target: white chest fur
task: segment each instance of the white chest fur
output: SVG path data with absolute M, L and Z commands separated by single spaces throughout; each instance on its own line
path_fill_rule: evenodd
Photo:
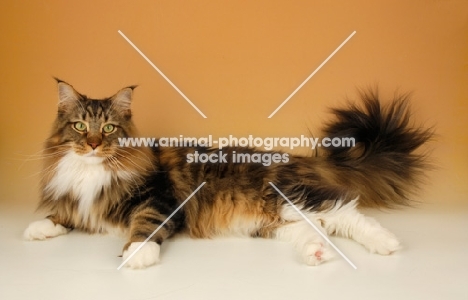
M 70 152 L 61 159 L 58 164 L 56 170 L 56 174 L 46 187 L 52 194 L 57 199 L 61 196 L 71 192 L 79 203 L 79 211 L 84 218 L 87 219 L 93 203 L 100 193 L 102 188 L 111 184 L 111 171 L 105 169 L 103 163 L 103 158 L 97 157 L 85 157 L 78 155 L 74 152 Z

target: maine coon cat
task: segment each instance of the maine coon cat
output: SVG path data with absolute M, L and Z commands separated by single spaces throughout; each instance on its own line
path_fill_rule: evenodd
M 329 137 L 354 137 L 356 142 L 355 147 L 322 148 L 317 156 L 307 157 L 289 155 L 289 161 L 264 166 L 260 163 L 189 163 L 186 158 L 189 153 L 211 153 L 219 150 L 200 147 L 140 147 L 120 146 L 118 139 L 137 136 L 131 113 L 133 87 L 124 88 L 110 98 L 96 100 L 79 93 L 68 83 L 58 80 L 59 99 L 57 116 L 44 150 L 45 159 L 39 209 L 49 214 L 47 218 L 31 223 L 24 233 L 27 240 L 42 240 L 65 234 L 72 228 L 92 233 L 105 232 L 113 228 L 122 229 L 126 234 L 127 242 L 123 248 L 123 260 L 127 259 L 176 209 L 203 182 L 207 183 L 171 218 L 160 229 L 125 265 L 132 268 L 144 268 L 159 262 L 160 244 L 177 233 L 186 233 L 193 238 L 208 238 L 223 234 L 240 234 L 253 237 L 274 238 L 291 242 L 308 265 L 316 265 L 331 258 L 331 251 L 317 233 L 269 183 L 270 181 L 311 220 L 327 233 L 347 237 L 359 242 L 371 252 L 387 255 L 399 249 L 400 244 L 395 236 L 372 219 L 361 214 L 356 207 L 393 207 L 407 204 L 426 167 L 425 156 L 415 151 L 431 137 L 431 130 L 411 126 L 406 96 L 398 97 L 386 105 L 380 104 L 377 92 L 361 92 L 363 105 L 353 105 L 333 110 L 334 119 L 324 126 L 323 135 Z M 256 149 L 228 147 L 223 152 L 265 153 Z

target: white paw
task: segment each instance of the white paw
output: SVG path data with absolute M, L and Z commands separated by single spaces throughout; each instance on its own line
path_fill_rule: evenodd
M 51 220 L 47 219 L 42 219 L 44 220 L 37 221 L 30 223 L 26 229 L 23 234 L 24 239 L 29 240 L 43 240 L 47 238 L 55 237 L 60 235 L 67 234 L 68 232 L 67 228 L 59 224 L 54 224 Z
M 393 253 L 401 248 L 400 242 L 399 241 L 394 234 L 387 230 L 388 229 L 381 228 L 373 234 L 367 237 L 362 243 L 371 253 L 375 253 L 383 255 L 388 255 Z
M 145 268 L 149 266 L 153 265 L 159 262 L 160 246 L 155 242 L 147 242 L 126 262 L 125 266 L 134 269 L 138 269 Z M 134 253 L 135 251 L 143 242 L 134 242 L 130 244 L 127 250 L 124 251 L 122 257 L 124 261 Z
M 312 266 L 316 266 L 323 262 L 327 261 L 333 257 L 333 255 L 329 249 L 321 242 L 311 242 L 304 245 L 302 251 L 302 256 L 306 264 Z

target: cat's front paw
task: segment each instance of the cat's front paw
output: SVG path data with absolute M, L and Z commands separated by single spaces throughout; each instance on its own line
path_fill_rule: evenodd
M 24 239 L 29 240 L 44 240 L 48 238 L 54 237 L 68 233 L 68 229 L 63 226 L 59 224 L 55 224 L 49 219 L 42 219 L 44 220 L 37 221 L 30 223 L 26 229 L 23 234 Z
M 302 251 L 302 256 L 306 264 L 312 266 L 316 266 L 332 258 L 333 256 L 329 248 L 324 245 L 324 243 L 320 242 L 311 242 L 304 245 Z
M 147 242 L 126 262 L 125 266 L 134 269 L 140 269 L 148 267 L 155 264 L 159 262 L 160 246 L 155 242 Z M 123 253 L 122 257 L 125 262 L 137 249 L 144 242 L 133 242 Z
M 402 248 L 399 241 L 394 234 L 386 229 L 382 228 L 373 234 L 367 237 L 363 243 L 364 246 L 372 253 L 376 253 L 382 255 L 389 255 L 398 250 Z

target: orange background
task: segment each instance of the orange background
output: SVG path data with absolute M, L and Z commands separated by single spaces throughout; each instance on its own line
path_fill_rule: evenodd
M 110 96 L 122 87 L 138 84 L 134 98 L 134 120 L 143 136 L 229 136 L 299 136 L 307 133 L 308 127 L 318 134 L 321 122 L 327 121 L 327 107 L 343 104 L 346 98 L 356 97 L 356 87 L 379 86 L 384 97 L 391 96 L 395 90 L 413 92 L 414 121 L 436 126 L 438 137 L 431 145 L 438 169 L 430 174 L 430 183 L 420 195 L 427 202 L 467 202 L 468 150 L 468 2 L 464 1 L 137 1 L 50 1 L 2 1 L 0 20 L 1 35 L 0 76 L 1 91 L 0 128 L 0 202 L 28 205 L 32 209 L 37 201 L 41 162 L 37 158 L 55 115 L 57 98 L 54 76 L 69 82 L 80 92 L 93 97 Z M 118 29 L 128 36 L 195 104 L 209 118 L 203 119 L 118 33 Z M 356 35 L 271 119 L 267 118 L 293 90 L 323 62 L 354 30 Z

